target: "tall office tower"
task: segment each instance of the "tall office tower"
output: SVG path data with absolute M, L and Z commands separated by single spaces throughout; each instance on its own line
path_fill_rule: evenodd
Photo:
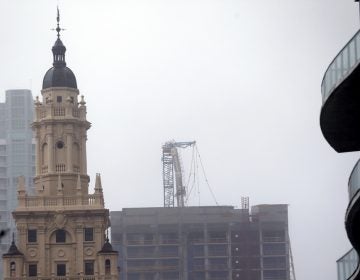
M 5 96 L 5 102 L 0 104 L 0 230 L 8 230 L 8 234 L 1 238 L 0 249 L 0 254 L 5 253 L 11 242 L 11 232 L 15 231 L 15 224 L 11 214 L 17 205 L 17 200 L 16 196 L 17 192 L 17 177 L 24 176 L 26 183 L 28 193 L 33 193 L 33 179 L 35 172 L 35 158 L 34 156 L 35 148 L 31 126 L 33 119 L 33 98 L 30 90 L 22 89 L 15 90 L 7 90 Z M 2 275 L 2 266 L 0 263 L 0 275 Z
M 320 119 L 320 125 L 324 137 L 330 145 L 336 152 L 340 153 L 360 151 L 360 128 L 359 130 L 360 117 L 360 29 L 340 51 L 331 62 L 324 75 L 321 86 L 322 104 Z M 358 255 L 360 252 L 360 161 L 358 161 L 350 175 L 347 186 L 349 198 L 349 202 L 345 216 L 345 226 L 348 237 L 356 252 L 351 250 L 337 262 L 339 280 L 348 279 L 360 279 L 360 266 L 358 263 Z
M 259 205 L 251 207 L 251 212 L 247 209 L 236 209 L 230 206 L 158 208 L 128 208 L 110 213 L 112 227 L 111 230 L 112 244 L 119 252 L 119 265 L 121 269 L 120 279 L 127 280 L 223 280 L 264 280 L 268 279 L 285 280 L 290 280 L 290 244 L 288 234 L 288 218 L 287 205 Z
M 79 99 L 79 93 L 75 76 L 71 70 L 66 66 L 65 57 L 66 48 L 60 39 L 59 14 L 58 13 L 57 39 L 52 49 L 53 55 L 53 67 L 48 70 L 44 76 L 41 94 L 41 100 L 37 97 L 35 103 L 35 117 L 32 126 L 35 133 L 36 145 L 35 153 L 36 163 L 36 174 L 34 180 L 35 194 L 31 195 L 26 190 L 28 182 L 22 177 L 18 178 L 17 189 L 18 206 L 13 213 L 16 224 L 17 246 L 14 237 L 8 251 L 3 256 L 3 274 L 5 279 L 14 279 L 19 280 L 36 279 L 113 280 L 118 279 L 117 260 L 117 252 L 113 250 L 106 236 L 106 231 L 109 226 L 109 211 L 104 206 L 103 190 L 99 173 L 96 177 L 93 195 L 89 193 L 89 177 L 87 173 L 86 147 L 87 131 L 91 126 L 86 117 L 86 108 L 83 96 Z

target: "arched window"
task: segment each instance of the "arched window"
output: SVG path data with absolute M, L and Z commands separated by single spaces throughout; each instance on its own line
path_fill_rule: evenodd
M 111 270 L 111 263 L 109 259 L 106 259 L 105 262 L 105 275 L 109 275 Z
M 59 229 L 56 232 L 56 243 L 65 243 L 66 241 L 66 234 L 65 230 Z
M 16 275 L 16 266 L 15 262 L 11 262 L 10 265 L 10 277 L 15 277 Z

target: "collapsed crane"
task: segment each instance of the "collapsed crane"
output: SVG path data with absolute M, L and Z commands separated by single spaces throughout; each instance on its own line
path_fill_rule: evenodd
M 162 154 L 163 168 L 163 175 L 164 197 L 164 207 L 175 207 L 175 198 L 176 196 L 177 207 L 184 207 L 185 205 L 186 188 L 183 184 L 183 173 L 182 169 L 180 156 L 178 152 L 177 148 L 184 148 L 189 147 L 195 145 L 196 141 L 186 142 L 179 142 L 171 141 L 166 143 L 162 146 L 163 156 Z

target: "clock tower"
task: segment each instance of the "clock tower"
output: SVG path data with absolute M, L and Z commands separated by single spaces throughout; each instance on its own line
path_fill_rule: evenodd
M 32 126 L 36 140 L 36 156 L 35 195 L 31 196 L 26 193 L 24 180 L 21 176 L 18 181 L 18 207 L 13 213 L 17 228 L 16 238 L 10 247 L 8 253 L 3 255 L 4 279 L 87 279 L 95 280 L 99 279 L 118 280 L 117 260 L 118 254 L 112 248 L 107 237 L 107 230 L 110 225 L 109 218 L 109 210 L 104 208 L 104 200 L 100 174 L 96 175 L 95 185 L 92 193 L 89 193 L 89 177 L 87 173 L 86 145 L 87 131 L 91 126 L 86 117 L 86 103 L 83 96 L 79 96 L 75 74 L 66 66 L 65 55 L 66 49 L 60 38 L 59 11 L 57 17 L 57 38 L 52 48 L 53 58 L 53 66 L 45 74 L 40 98 L 36 97 L 35 106 L 35 118 Z

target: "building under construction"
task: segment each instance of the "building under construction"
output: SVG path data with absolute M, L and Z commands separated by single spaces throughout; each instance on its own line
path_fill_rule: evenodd
M 121 273 L 120 278 L 124 280 L 224 280 L 232 279 L 251 280 L 289 280 L 292 273 L 291 264 L 290 242 L 288 235 L 288 218 L 287 205 L 259 205 L 249 208 L 247 203 L 243 203 L 242 209 L 236 209 L 231 206 L 175 207 L 153 208 L 129 208 L 118 211 L 111 212 L 111 232 L 112 244 L 119 253 L 119 266 Z

